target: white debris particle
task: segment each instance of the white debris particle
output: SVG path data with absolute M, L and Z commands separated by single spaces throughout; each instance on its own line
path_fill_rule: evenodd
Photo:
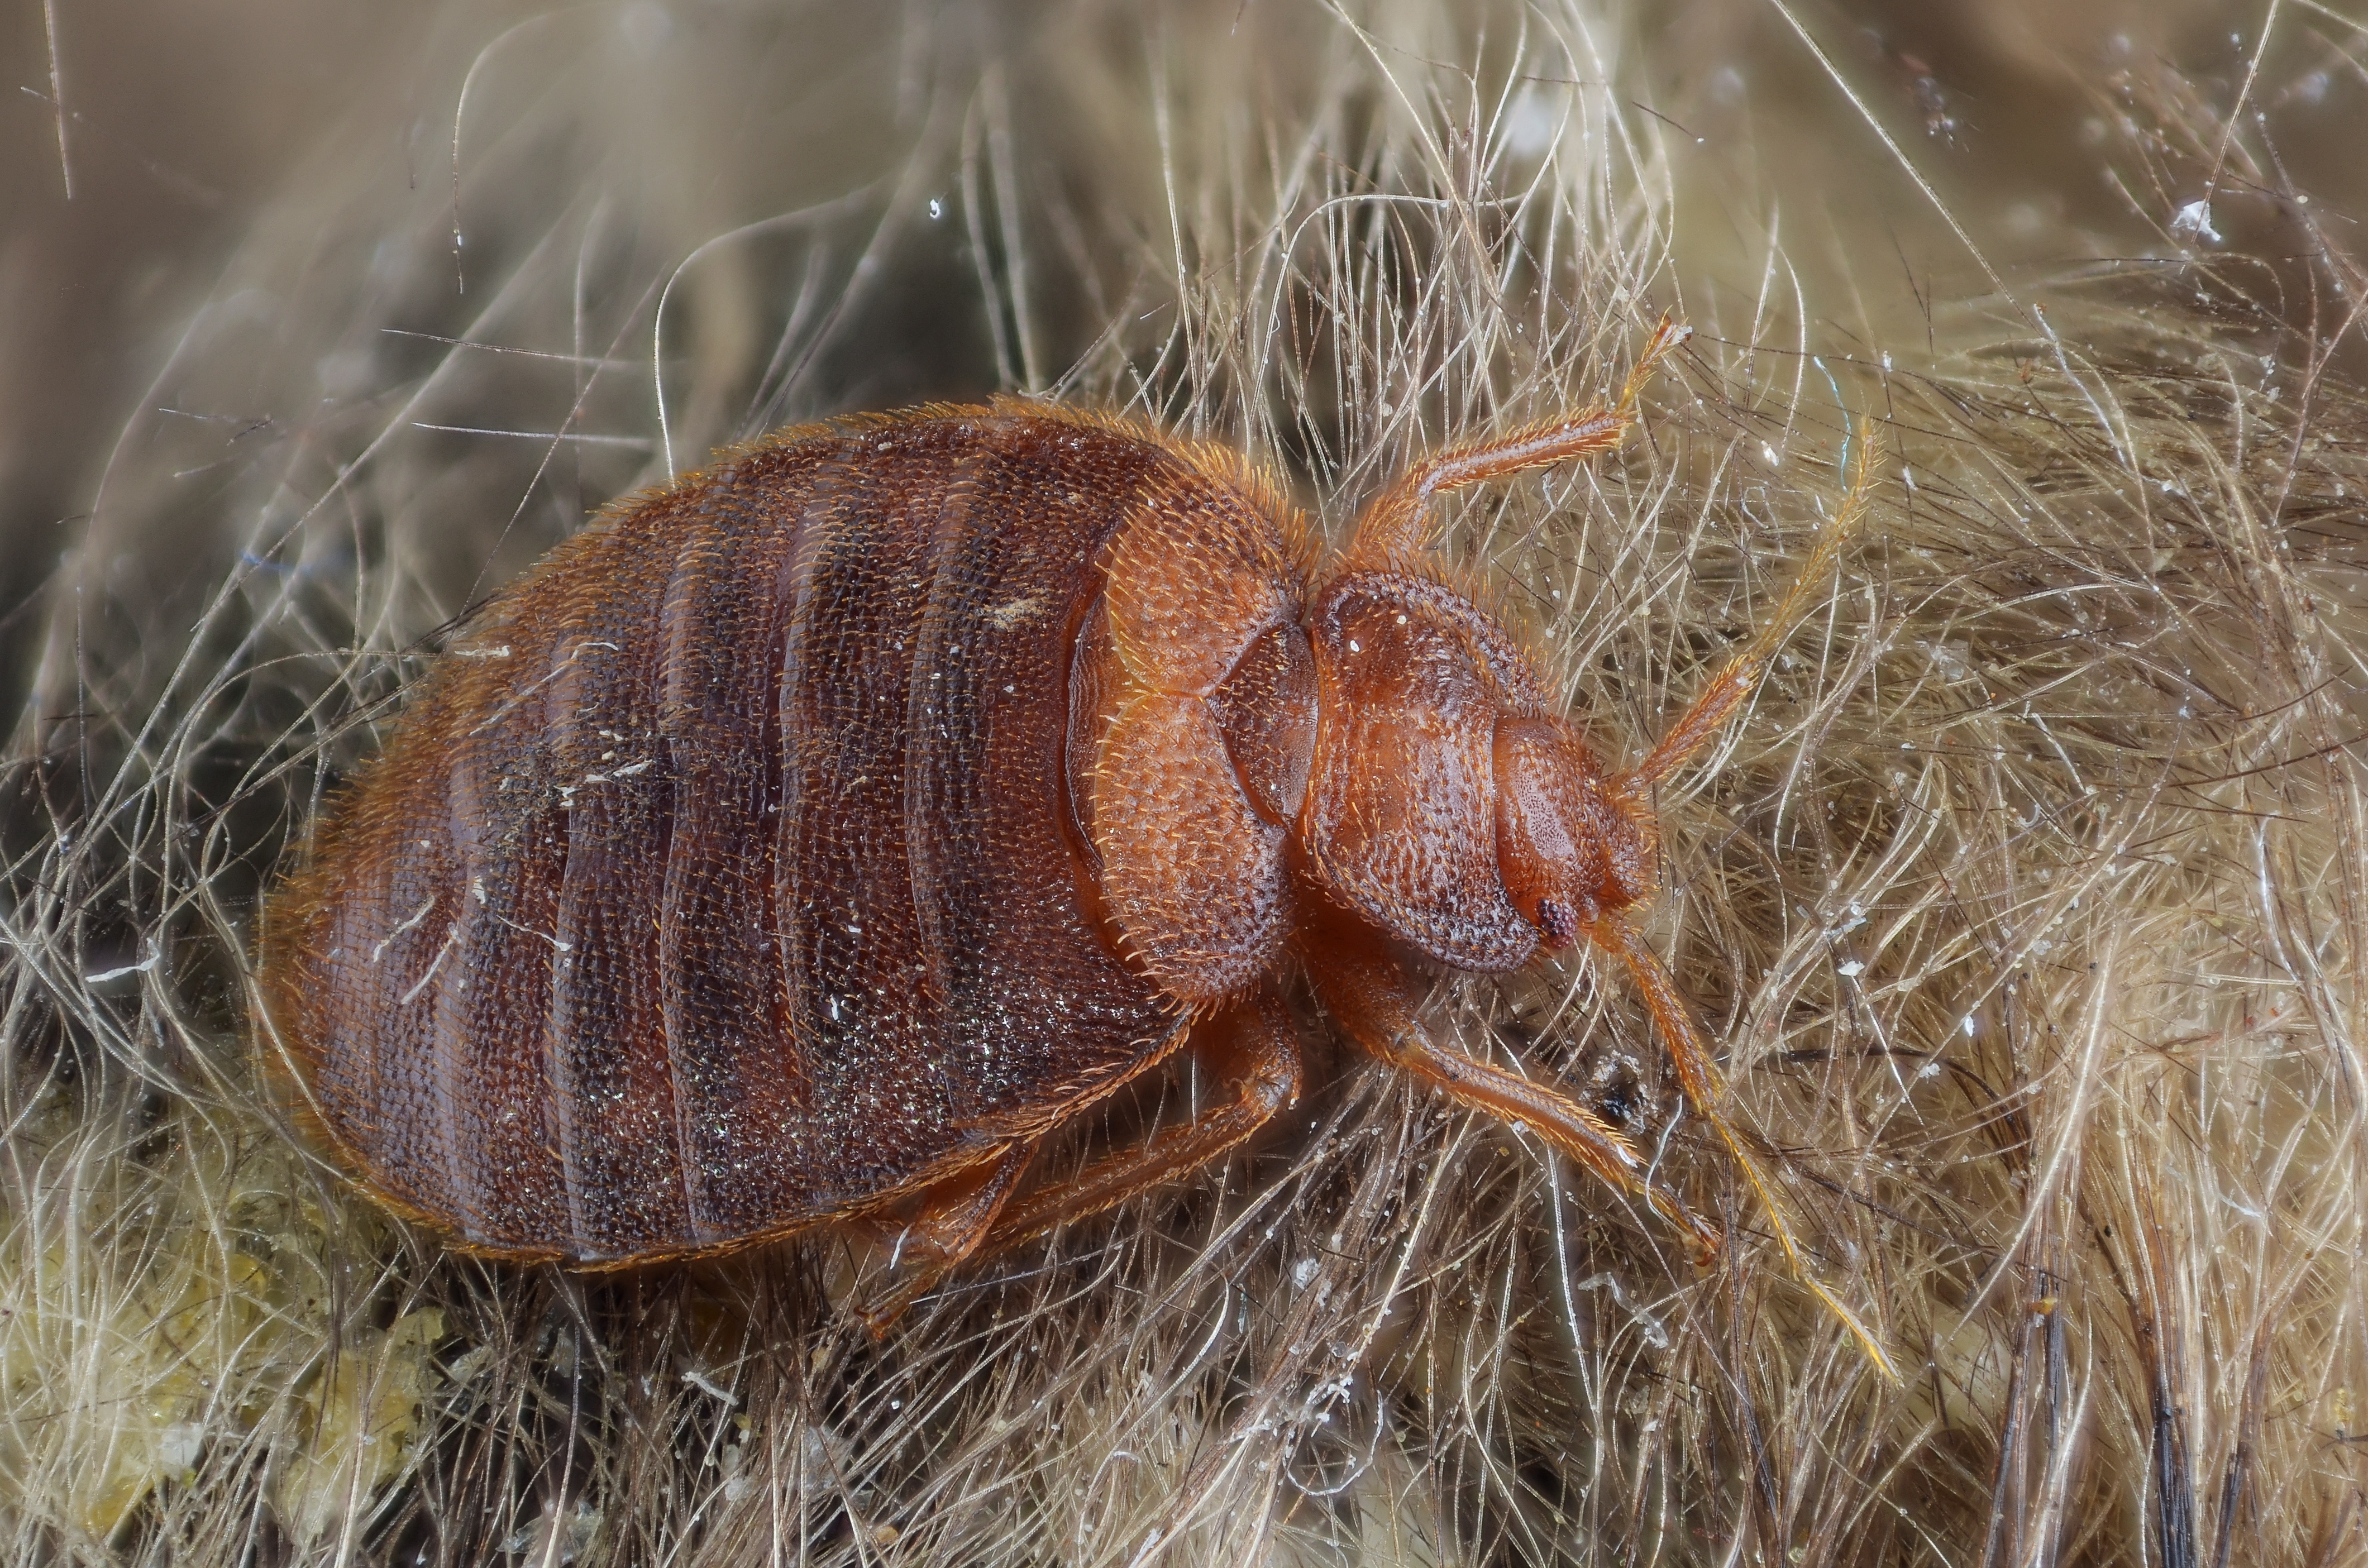
M 160 954 L 151 952 L 149 956 L 134 963 L 87 974 L 84 977 L 85 985 L 95 985 L 123 978 L 130 975 L 146 972 L 154 969 L 159 961 Z
M 2171 220 L 2170 232 L 2177 238 L 2199 238 L 2209 244 L 2218 244 L 2223 236 L 2213 227 L 2209 200 L 2197 199 L 2181 207 Z

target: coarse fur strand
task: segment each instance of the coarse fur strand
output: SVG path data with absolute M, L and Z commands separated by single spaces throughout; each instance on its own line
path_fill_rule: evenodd
M 7 699 L 20 705 L 0 798 L 0 1538 L 13 1562 L 1175 1562 L 2360 1563 L 2368 1561 L 2368 1031 L 2362 499 L 2368 477 L 2358 244 L 2368 30 L 2330 6 L 1807 5 L 1801 0 L 1121 4 L 322 8 L 347 31 L 233 34 L 245 65 L 178 62 L 220 140 L 184 131 L 106 10 L 58 0 L 18 40 L 50 98 L 19 106 L 0 286 L 11 320 L 43 318 L 69 278 L 91 299 L 0 369 Z M 1871 517 L 1713 750 L 1658 790 L 1665 890 L 1645 929 L 1722 1049 L 1732 1119 L 1762 1141 L 1816 1265 L 1905 1373 L 1896 1389 L 1793 1278 L 1732 1166 L 1680 1101 L 1634 989 L 1595 960 L 1438 988 L 1427 1017 L 1461 1048 L 1554 1070 L 1610 1112 L 1735 1240 L 1701 1273 L 1663 1221 L 1516 1136 L 1339 1056 L 1315 1062 L 1300 1109 L 1223 1165 L 949 1281 L 873 1343 L 847 1304 L 886 1256 L 847 1235 L 621 1276 L 484 1263 L 381 1214 L 270 1110 L 249 1024 L 256 902 L 471 606 L 618 497 L 780 426 L 864 409 L 1019 390 L 1221 444 L 1340 529 L 1410 457 L 1611 393 L 1664 309 L 1693 326 L 1618 454 L 1455 497 L 1440 510 L 1455 571 L 1529 637 L 1610 767 L 1631 765 L 1793 581 L 1868 416 L 1880 454 Z M 1118 1098 L 1075 1163 L 1203 1092 L 1182 1070 Z M 338 89 L 231 90 L 309 47 Z

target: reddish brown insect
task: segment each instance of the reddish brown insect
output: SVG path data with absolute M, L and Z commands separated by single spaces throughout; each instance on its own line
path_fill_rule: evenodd
M 1652 890 L 1656 835 L 1647 793 L 1712 734 L 1756 681 L 1787 611 L 1717 678 L 1634 770 L 1609 773 L 1565 720 L 1526 655 L 1426 550 L 1429 504 L 1439 493 L 1610 449 L 1631 423 L 1637 381 L 1685 333 L 1663 324 L 1617 404 L 1426 459 L 1368 507 L 1347 551 L 1318 573 L 1299 515 L 1235 454 L 1122 421 L 1015 401 L 792 429 L 637 503 L 555 552 L 482 616 L 269 909 L 262 963 L 268 1020 L 326 1137 L 379 1196 L 485 1252 L 609 1266 L 730 1247 L 896 1208 L 914 1290 L 958 1262 L 1112 1204 L 1226 1151 L 1298 1095 L 1299 1054 L 1277 987 L 1294 968 L 1357 1044 L 1457 1100 L 1531 1129 L 1713 1247 L 1720 1234 L 1656 1182 L 1621 1134 L 1565 1092 L 1441 1047 L 1424 1032 L 1405 951 L 1461 970 L 1504 972 L 1586 937 L 1636 976 L 1691 1099 L 1760 1179 L 1722 1118 L 1708 1048 L 1669 978 L 1622 919 Z M 1186 1045 L 1235 1090 L 1222 1104 L 1064 1182 L 1020 1190 L 1045 1135 Z

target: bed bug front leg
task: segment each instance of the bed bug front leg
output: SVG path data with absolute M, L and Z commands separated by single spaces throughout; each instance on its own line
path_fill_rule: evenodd
M 1821 587 L 1840 550 L 1856 532 L 1870 505 L 1877 446 L 1873 423 L 1861 419 L 1856 428 L 1858 455 L 1850 473 L 1847 491 L 1833 517 L 1823 526 L 1787 593 L 1771 614 L 1766 616 L 1749 642 L 1721 668 L 1652 748 L 1645 759 L 1618 781 L 1620 789 L 1640 797 L 1702 750 L 1759 684 L 1779 645 L 1798 621 L 1811 593 Z
M 957 1264 L 996 1254 L 1064 1224 L 1107 1210 L 1146 1189 L 1167 1183 L 1210 1162 L 1248 1138 L 1258 1127 L 1296 1102 L 1301 1082 L 1300 1051 L 1292 1020 L 1278 996 L 1269 988 L 1236 1002 L 1194 1024 L 1187 1044 L 1217 1082 L 1235 1085 L 1233 1096 L 1134 1147 L 1110 1153 L 1069 1179 L 1044 1182 L 1015 1201 L 1008 1201 L 1037 1142 L 1021 1145 L 978 1185 L 951 1195 L 946 1206 L 928 1212 L 910 1233 L 933 1231 L 932 1251 L 920 1263 L 920 1271 L 862 1311 L 863 1320 L 876 1337 L 916 1299 Z M 958 1239 L 958 1252 L 944 1244 Z
M 1637 401 L 1644 384 L 1660 360 L 1691 338 L 1691 329 L 1664 317 L 1628 376 L 1617 403 L 1608 408 L 1600 403 L 1511 434 L 1429 454 L 1412 466 L 1361 515 L 1342 572 L 1388 570 L 1426 549 L 1431 541 L 1431 503 L 1438 495 L 1525 471 L 1581 460 L 1617 447 L 1634 419 Z
M 1314 988 L 1327 1010 L 1358 1046 L 1389 1065 L 1426 1083 L 1455 1101 L 1531 1130 L 1615 1187 L 1635 1193 L 1691 1238 L 1698 1263 L 1707 1266 L 1724 1239 L 1721 1232 L 1653 1178 L 1647 1160 L 1622 1134 L 1584 1105 L 1552 1087 L 1440 1046 L 1432 1040 L 1419 1020 L 1406 970 L 1378 943 L 1346 922 L 1328 922 L 1311 930 L 1302 950 Z

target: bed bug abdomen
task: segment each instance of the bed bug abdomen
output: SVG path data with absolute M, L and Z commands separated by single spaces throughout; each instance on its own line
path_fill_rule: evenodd
M 622 1261 L 736 1244 L 862 1209 L 993 1157 L 1171 1046 L 1187 1009 L 1168 974 L 1127 949 L 1130 915 L 1173 967 L 1191 968 L 1107 879 L 1109 834 L 1143 800 L 1115 787 L 1080 803 L 1078 780 L 1119 777 L 1112 753 L 1172 720 L 1170 756 L 1207 771 L 1271 850 L 1247 869 L 1272 886 L 1247 908 L 1254 964 L 1270 964 L 1281 918 L 1279 812 L 1304 783 L 1314 720 L 1294 558 L 1265 506 L 1238 494 L 1224 472 L 1129 426 L 1004 404 L 793 432 L 640 502 L 553 554 L 469 628 L 382 755 L 347 793 L 267 920 L 263 985 L 279 1039 L 327 1137 L 382 1195 L 489 1251 Z M 1216 517 L 1230 542 L 1172 538 L 1178 517 L 1205 532 Z M 1136 881 L 1174 907 L 1172 885 Z

